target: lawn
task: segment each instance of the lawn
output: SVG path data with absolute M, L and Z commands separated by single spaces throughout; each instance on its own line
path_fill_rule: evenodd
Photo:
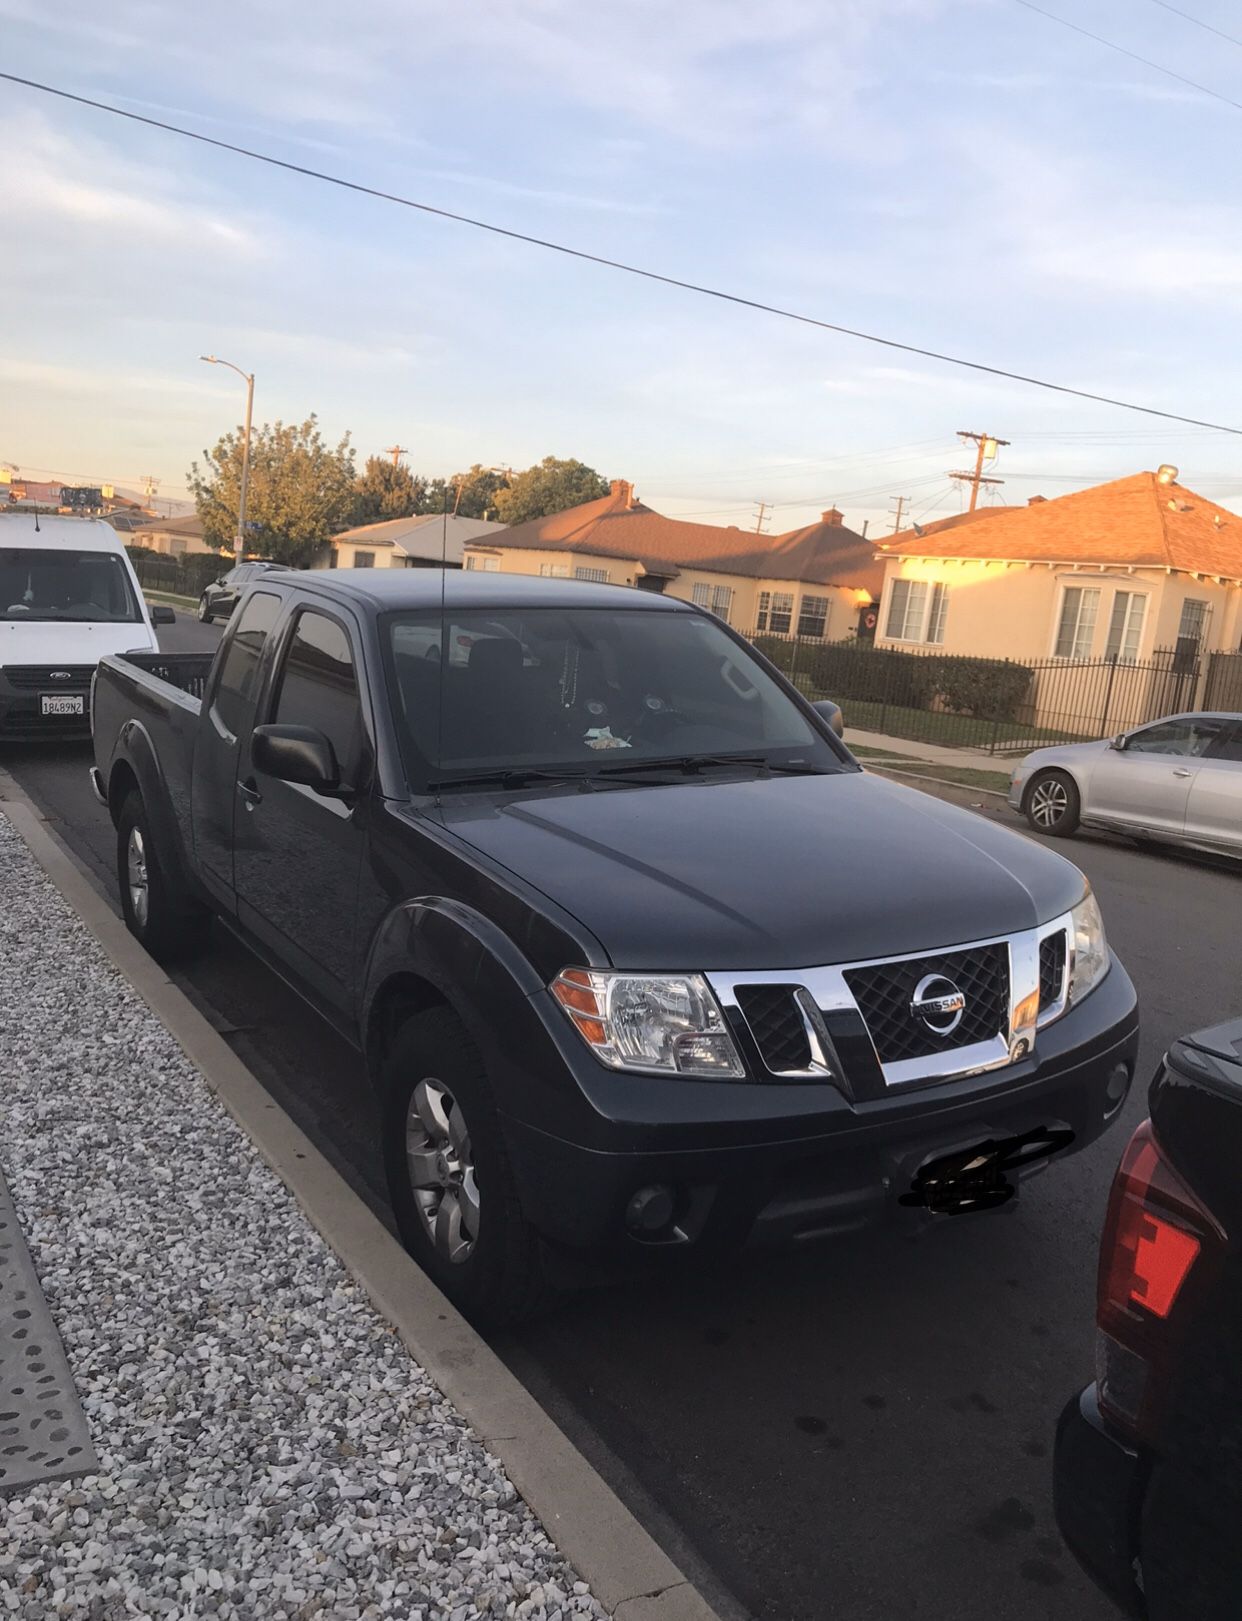
M 1008 772 L 952 766 L 947 766 L 912 759 L 899 765 L 889 762 L 871 769 L 883 772 L 891 772 L 899 775 L 927 777 L 968 787 L 999 793 L 1007 793 L 1010 779 Z
M 858 729 L 948 747 L 986 747 L 1015 743 L 1021 750 L 1043 743 L 1081 740 L 1078 736 L 1051 728 L 1027 726 L 1016 722 L 998 722 L 962 715 L 889 705 L 876 701 L 848 699 L 841 703 L 847 730 Z

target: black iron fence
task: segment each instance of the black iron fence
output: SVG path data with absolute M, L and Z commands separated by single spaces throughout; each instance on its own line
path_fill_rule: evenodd
M 191 598 L 198 598 L 207 584 L 218 578 L 232 566 L 232 558 L 217 553 L 196 553 L 178 557 L 160 553 L 141 547 L 126 547 L 141 586 L 145 589 Z
M 1165 715 L 1201 705 L 1242 708 L 1242 655 L 1212 655 L 1206 662 L 1186 647 L 1157 651 L 1147 661 L 1127 662 L 1118 658 L 1011 661 L 948 655 L 932 650 L 909 652 L 856 641 L 828 643 L 811 638 L 756 632 L 749 638 L 811 698 L 829 697 L 843 706 L 847 732 L 868 731 L 915 741 L 1001 753 L 1022 752 L 1045 743 L 1092 740 L 1114 735 Z M 1235 695 L 1232 703 L 1208 695 L 1214 690 Z

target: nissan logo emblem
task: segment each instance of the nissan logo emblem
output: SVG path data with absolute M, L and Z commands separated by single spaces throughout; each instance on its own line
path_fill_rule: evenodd
M 953 1034 L 963 1018 L 966 1006 L 965 996 L 951 980 L 940 974 L 929 974 L 920 979 L 909 1007 L 912 1017 L 920 1021 L 931 1034 L 942 1037 Z

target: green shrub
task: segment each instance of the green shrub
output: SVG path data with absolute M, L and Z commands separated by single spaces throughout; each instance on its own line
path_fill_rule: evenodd
M 1026 666 L 1006 661 L 907 652 L 852 642 L 828 643 L 759 634 L 753 644 L 802 690 L 843 702 L 850 700 L 918 710 L 941 708 L 952 713 L 990 720 L 1011 720 L 1029 691 L 1033 672 Z
M 947 658 L 936 662 L 938 666 L 936 686 L 943 707 L 954 713 L 985 719 L 1013 720 L 1019 706 L 1027 697 L 1033 674 L 1030 668 L 1017 663 L 967 658 Z

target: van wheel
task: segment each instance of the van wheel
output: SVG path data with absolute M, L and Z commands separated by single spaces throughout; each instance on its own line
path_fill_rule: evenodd
M 169 961 L 192 954 L 204 941 L 210 919 L 209 911 L 165 874 L 151 833 L 146 808 L 140 792 L 131 791 L 122 805 L 117 825 L 117 871 L 123 916 L 129 930 L 156 960 Z
M 536 1313 L 547 1298 L 540 1243 L 521 1209 L 494 1099 L 480 1053 L 456 1014 L 441 1006 L 414 1016 L 402 1024 L 383 1059 L 383 1149 L 391 1201 L 404 1246 L 443 1292 L 472 1322 L 492 1328 L 518 1322 Z
M 211 624 L 213 621 L 213 614 L 205 593 L 200 599 L 197 612 L 197 616 L 200 622 Z
M 1023 804 L 1023 809 L 1029 824 L 1035 832 L 1058 837 L 1069 836 L 1078 829 L 1080 818 L 1080 795 L 1076 784 L 1067 773 L 1057 770 L 1046 770 L 1035 775 L 1028 786 Z

